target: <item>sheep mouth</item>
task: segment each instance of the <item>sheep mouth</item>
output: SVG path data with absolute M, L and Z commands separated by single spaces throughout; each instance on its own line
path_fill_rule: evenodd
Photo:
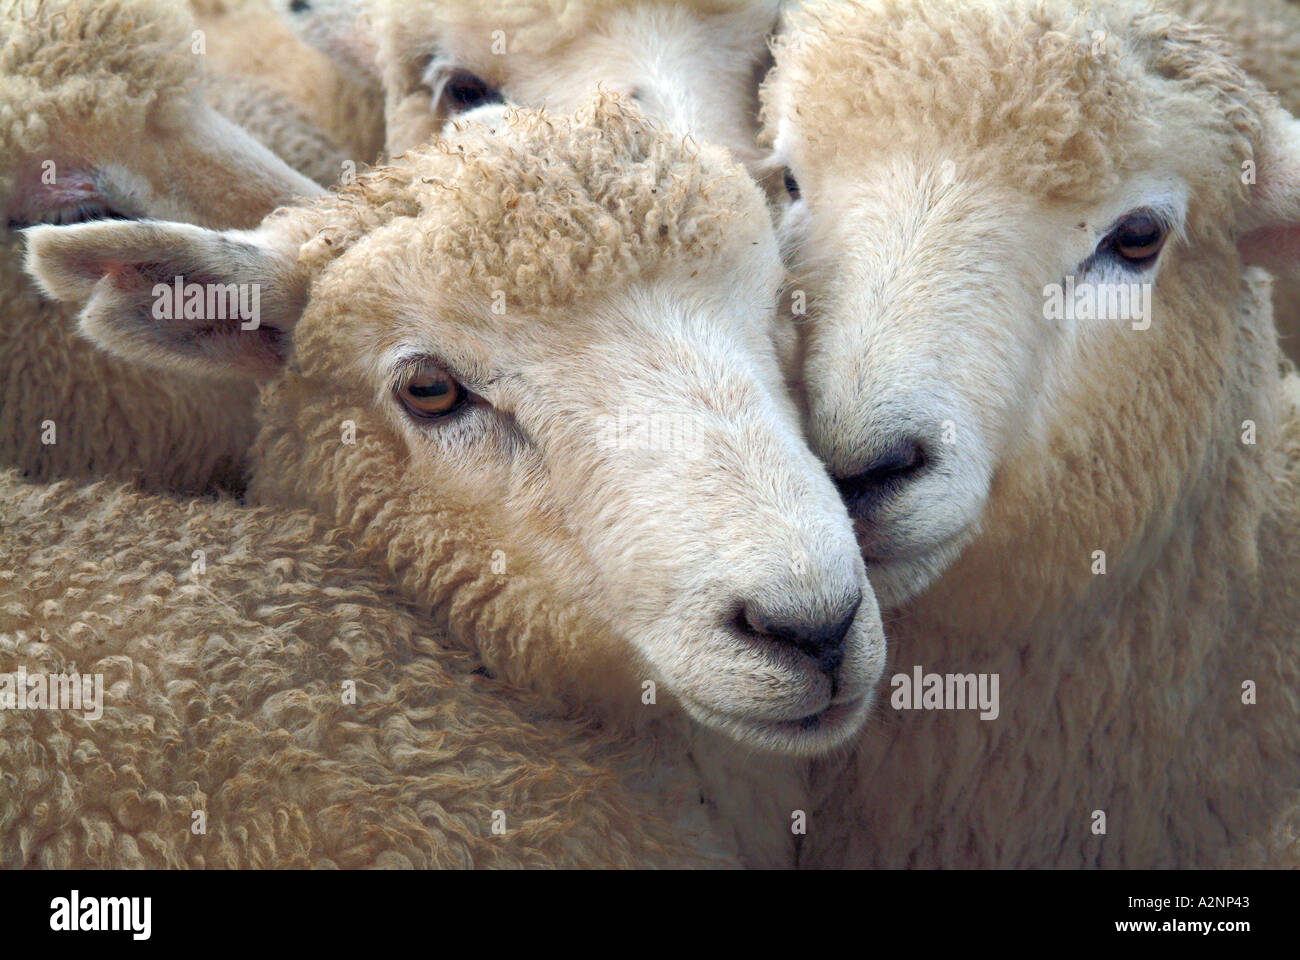
M 772 753 L 810 757 L 827 753 L 843 745 L 862 728 L 873 702 L 873 695 L 869 692 L 857 697 L 838 696 L 820 709 L 797 719 L 777 720 L 766 717 L 725 713 L 684 698 L 687 711 L 700 722 L 725 734 L 732 740 Z

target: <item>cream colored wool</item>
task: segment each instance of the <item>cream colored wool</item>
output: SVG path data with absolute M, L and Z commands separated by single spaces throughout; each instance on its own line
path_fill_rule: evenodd
M 114 202 L 128 215 L 172 217 L 212 226 L 251 226 L 280 203 L 321 192 L 236 128 L 219 124 L 199 108 L 201 64 L 190 51 L 193 25 L 181 6 L 164 0 L 49 0 L 38 6 L 22 0 L 0 0 L 0 316 L 0 465 L 16 465 L 33 478 L 106 476 L 138 480 L 152 487 L 196 490 L 242 483 L 243 456 L 252 438 L 252 392 L 247 385 L 140 371 L 110 357 L 76 335 L 75 311 L 42 298 L 21 269 L 21 234 L 16 228 L 47 170 L 64 180 L 111 181 Z
M 1206 31 L 1130 2 L 1077 4 L 1060 0 L 835 0 L 793 15 L 764 94 L 772 138 L 803 190 L 787 221 L 796 281 L 810 301 L 805 370 L 811 443 L 836 471 L 847 470 L 869 422 L 886 429 L 885 405 L 925 388 L 928 416 L 953 417 L 959 441 L 940 460 L 949 472 L 986 445 L 999 450 L 986 496 L 953 564 L 886 615 L 893 670 L 1000 676 L 1001 714 L 989 722 L 966 710 L 888 710 L 848 756 L 816 762 L 817 804 L 800 863 L 820 867 L 1203 867 L 1296 863 L 1293 824 L 1300 785 L 1300 393 L 1278 352 L 1265 274 L 1246 265 L 1238 246 L 1259 203 L 1293 226 L 1300 189 L 1293 126 Z M 1046 324 L 1041 297 L 1058 266 L 1088 255 L 1111 214 L 1145 202 L 1147 193 L 1186 182 L 1187 218 L 1161 255 L 1149 330 Z M 876 588 L 903 561 L 886 556 L 867 564 Z M 1001 371 L 1027 357 L 1029 382 L 1018 391 Z M 1241 182 L 1245 162 L 1258 161 L 1261 190 Z M 860 537 L 878 536 L 881 524 L 862 519 Z M 919 502 L 912 523 L 934 522 Z M 949 413 L 953 395 L 973 414 Z M 1249 422 L 1258 442 L 1242 442 Z
M 266 0 L 188 0 L 199 26 L 205 31 L 211 68 L 217 76 L 217 88 L 232 83 L 262 89 L 271 100 L 297 107 L 325 137 L 333 160 L 335 153 L 359 167 L 378 160 L 384 141 L 383 94 L 374 78 L 339 69 L 334 61 L 298 38 L 281 21 Z M 276 104 L 273 110 L 248 96 L 228 106 L 233 120 L 245 126 L 298 169 L 328 186 L 338 181 L 341 170 L 337 165 L 332 171 L 321 161 L 313 161 L 305 143 L 299 144 L 301 124 L 293 111 Z
M 479 661 L 396 600 L 379 577 L 348 564 L 341 539 L 306 514 L 245 509 L 229 501 L 181 502 L 114 485 L 29 485 L 5 470 L 0 484 L 0 672 L 103 675 L 103 716 L 91 720 L 81 711 L 0 710 L 0 868 L 631 867 L 722 865 L 703 855 L 700 838 L 663 820 L 666 813 L 700 807 L 694 794 L 649 798 L 626 787 L 650 761 L 635 744 L 578 720 L 548 719 L 539 703 L 487 675 Z

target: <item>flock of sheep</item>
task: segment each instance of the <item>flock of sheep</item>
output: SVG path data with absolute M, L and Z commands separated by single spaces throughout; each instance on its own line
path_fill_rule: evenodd
M 1221 0 L 50 0 L 0 0 L 0 867 L 1293 866 L 1300 862 L 1300 380 L 1285 353 L 1300 324 L 1300 120 L 1300 2 Z M 29 701 L 28 678 L 86 676 L 100 684 L 100 715 Z M 983 713 L 950 695 L 992 690 Z

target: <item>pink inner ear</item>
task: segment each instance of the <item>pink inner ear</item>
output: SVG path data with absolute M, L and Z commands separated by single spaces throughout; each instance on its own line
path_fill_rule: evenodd
M 1288 272 L 1300 268 L 1300 224 L 1284 224 L 1261 228 L 1245 234 L 1239 242 L 1239 248 L 1244 262 L 1279 272 Z

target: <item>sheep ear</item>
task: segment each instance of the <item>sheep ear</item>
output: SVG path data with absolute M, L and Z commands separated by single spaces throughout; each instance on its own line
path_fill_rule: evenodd
M 1275 108 L 1266 116 L 1260 147 L 1253 162 L 1254 168 L 1247 167 L 1243 174 L 1251 184 L 1253 174 L 1253 193 L 1239 245 L 1243 258 L 1246 262 L 1276 271 L 1288 271 L 1300 268 L 1300 121 L 1281 108 Z
M 25 267 L 48 297 L 85 305 L 78 322 L 81 334 L 111 353 L 148 366 L 217 378 L 266 379 L 276 375 L 287 360 L 292 330 L 305 305 L 310 280 L 289 249 L 264 232 L 217 232 L 186 224 L 158 222 L 105 221 L 71 226 L 37 226 L 24 231 L 28 244 Z

